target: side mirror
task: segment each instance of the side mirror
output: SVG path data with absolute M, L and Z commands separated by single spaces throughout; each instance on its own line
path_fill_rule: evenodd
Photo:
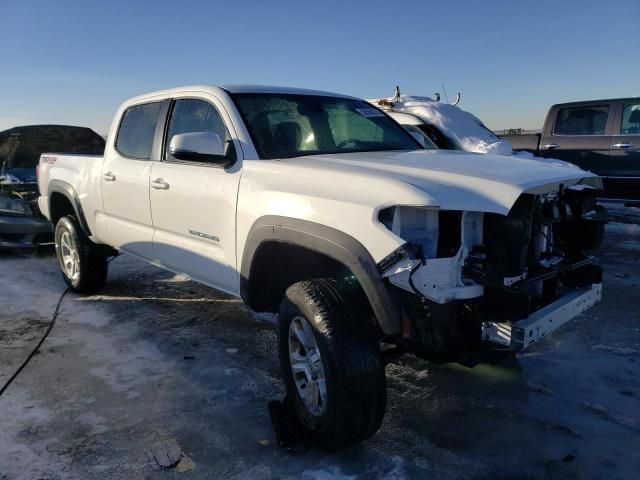
M 210 132 L 192 132 L 188 133 L 174 135 L 171 139 L 169 149 L 170 154 L 177 159 L 182 160 L 206 162 L 225 167 L 231 163 L 232 159 L 225 155 L 225 147 L 223 142 L 217 134 Z

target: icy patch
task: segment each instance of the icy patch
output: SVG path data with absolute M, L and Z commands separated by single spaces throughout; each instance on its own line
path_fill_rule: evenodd
M 605 229 L 605 233 L 611 233 L 631 235 L 640 237 L 640 224 L 626 223 L 611 222 L 606 224 Z
M 302 479 L 305 480 L 357 480 L 357 476 L 353 475 L 346 475 L 342 473 L 341 469 L 337 467 L 332 468 L 328 470 L 315 469 L 317 470 L 307 470 L 302 473 Z
M 250 310 L 249 309 L 250 316 L 251 314 L 253 318 L 258 321 L 263 321 L 268 323 L 277 324 L 277 314 L 266 312 L 254 312 Z
M 29 441 L 29 445 L 20 442 L 20 437 L 30 437 L 44 430 L 52 417 L 50 412 L 33 404 L 29 398 L 21 391 L 13 388 L 11 392 L 6 393 L 1 399 L 2 407 L 2 416 L 0 426 L 0 479 L 31 480 L 37 478 L 71 478 L 67 470 L 67 466 L 62 464 L 50 454 L 46 443 Z
M 107 420 L 103 417 L 92 412 L 86 412 L 88 413 L 81 414 L 76 417 L 76 422 L 77 422 L 90 428 L 89 435 L 95 435 L 103 433 L 109 431 L 109 428 L 105 424 Z
M 598 351 L 605 352 L 624 356 L 631 355 L 640 355 L 640 349 L 630 347 L 626 346 L 616 346 L 604 345 L 600 344 L 596 345 L 592 348 L 594 351 Z

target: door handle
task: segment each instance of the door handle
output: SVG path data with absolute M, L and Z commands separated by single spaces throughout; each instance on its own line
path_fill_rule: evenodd
M 116 180 L 116 176 L 110 172 L 106 172 L 108 173 L 103 174 L 103 180 L 105 181 L 112 182 Z
M 161 178 L 157 178 L 151 182 L 151 187 L 158 190 L 168 190 L 170 185 L 165 181 Z
M 613 148 L 622 149 L 626 149 L 633 148 L 634 146 L 633 144 L 625 143 L 620 143 L 612 145 Z
M 556 149 L 560 147 L 560 146 L 561 145 L 553 143 L 555 144 L 548 144 L 543 146 L 543 148 L 548 149 Z

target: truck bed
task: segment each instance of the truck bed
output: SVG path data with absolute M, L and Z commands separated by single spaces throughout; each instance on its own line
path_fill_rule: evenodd
M 504 134 L 499 137 L 506 140 L 513 146 L 513 150 L 518 151 L 527 151 L 532 153 L 537 154 L 538 151 L 541 134 Z
M 100 177 L 102 166 L 103 156 L 99 155 L 56 153 L 43 153 L 40 158 L 38 180 L 38 186 L 41 195 L 38 199 L 38 205 L 42 213 L 46 218 L 50 219 L 48 196 L 53 185 L 65 185 L 74 189 L 80 205 L 85 212 L 94 212 L 101 209 L 100 203 Z M 92 227 L 93 217 L 87 218 Z

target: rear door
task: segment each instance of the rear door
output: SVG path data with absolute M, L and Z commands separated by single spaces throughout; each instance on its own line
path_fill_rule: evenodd
M 540 148 L 540 156 L 550 158 L 557 158 L 574 164 L 584 169 L 600 175 L 606 175 L 609 170 L 609 150 L 613 120 L 613 104 L 609 102 L 599 102 L 592 104 L 562 105 L 555 108 L 546 126 Z
M 177 98 L 173 101 L 168 118 L 161 161 L 154 162 L 151 174 L 150 198 L 154 229 L 154 251 L 157 259 L 167 268 L 224 291 L 234 294 L 239 292 L 239 278 L 236 267 L 235 228 L 237 195 L 241 171 L 241 158 L 236 158 L 234 163 L 226 168 L 202 161 L 186 161 L 175 159 L 170 153 L 168 147 L 174 135 L 195 132 L 213 132 L 226 141 L 228 155 L 233 156 L 242 151 L 231 139 L 232 124 L 221 103 L 211 95 L 205 98 Z
M 618 102 L 615 115 L 614 130 L 610 145 L 610 161 L 609 174 L 604 179 L 605 189 L 609 197 L 640 199 L 640 99 L 632 99 Z
M 115 140 L 109 141 L 103 163 L 101 185 L 104 215 L 97 218 L 97 223 L 104 222 L 104 235 L 108 244 L 146 259 L 152 259 L 153 255 L 152 241 L 153 237 L 153 226 L 149 198 L 149 177 L 154 157 L 154 144 L 160 117 L 168 104 L 161 101 L 129 106 L 122 114 Z

